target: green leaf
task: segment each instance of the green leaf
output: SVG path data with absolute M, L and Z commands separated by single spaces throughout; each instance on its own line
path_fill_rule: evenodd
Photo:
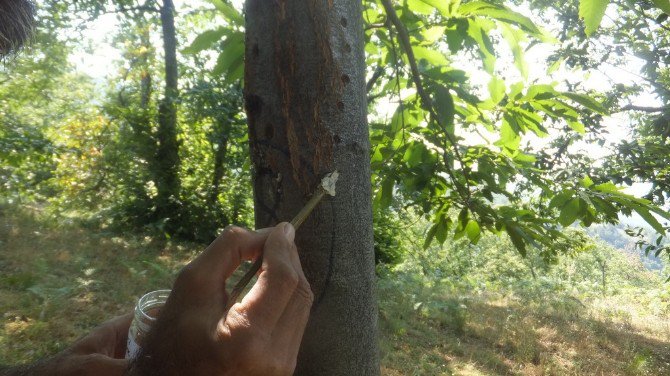
M 567 92 L 563 92 L 562 95 L 568 98 L 597 113 L 601 114 L 605 114 L 605 108 L 598 102 L 594 99 L 587 95 L 575 93 Z
M 520 227 L 515 224 L 511 222 L 507 222 L 505 225 L 505 229 L 513 244 L 517 249 L 522 256 L 526 258 L 526 245 L 524 241 L 524 236 L 523 231 Z
M 433 13 L 435 9 L 434 7 L 428 4 L 422 0 L 405 0 L 406 5 L 412 12 L 425 15 L 429 15 Z
M 537 85 L 532 85 L 528 88 L 527 93 L 524 98 L 529 100 L 532 99 L 544 100 L 554 98 L 557 93 L 552 85 L 544 84 L 535 84 Z
M 536 162 L 538 160 L 535 156 L 518 151 L 517 151 L 512 159 L 516 162 L 522 164 L 531 164 Z
M 496 105 L 498 103 L 504 98 L 505 94 L 506 88 L 504 80 L 496 76 L 492 76 L 490 81 L 488 85 L 489 92 L 492 100 Z
M 542 33 L 539 28 L 535 25 L 531 19 L 519 13 L 518 13 L 503 5 L 480 1 L 473 1 L 460 6 L 459 11 L 461 14 L 466 15 L 470 14 L 473 15 L 486 16 L 501 21 L 515 25 L 532 34 L 540 36 Z
M 424 144 L 420 142 L 411 142 L 408 146 L 403 156 L 403 161 L 406 162 L 409 168 L 414 168 L 419 166 L 425 163 L 434 162 L 434 161 L 428 150 Z
M 600 192 L 613 194 L 614 193 L 620 193 L 620 188 L 618 187 L 614 184 L 610 182 L 600 184 L 593 186 L 593 189 Z
M 471 242 L 475 244 L 480 240 L 481 236 L 481 230 L 479 225 L 476 221 L 472 220 L 470 220 L 467 224 L 465 228 L 465 232 L 467 233 L 468 238 Z
M 239 67 L 241 64 L 243 67 L 244 53 L 244 34 L 237 32 L 228 37 L 224 43 L 223 50 L 219 55 L 215 66 L 212 72 L 215 75 L 220 75 L 224 74 L 229 82 L 233 80 L 233 74 Z
M 568 121 L 568 124 L 570 128 L 577 132 L 581 134 L 585 134 L 586 131 L 583 123 L 576 121 Z
M 468 23 L 469 25 L 467 33 L 479 46 L 479 52 L 485 71 L 490 74 L 494 73 L 496 59 L 493 44 L 488 34 L 490 27 L 486 25 L 485 20 L 481 19 L 476 20 L 474 19 L 468 19 Z
M 591 36 L 599 27 L 606 10 L 609 0 L 580 0 L 579 9 L 579 17 L 584 19 L 586 36 Z
M 433 238 L 434 238 L 438 228 L 438 224 L 434 224 L 429 230 L 427 233 L 426 238 L 424 242 L 423 247 L 424 250 L 428 248 L 432 242 Z
M 504 119 L 501 127 L 500 134 L 500 138 L 495 144 L 498 146 L 504 147 L 512 151 L 516 151 L 519 147 L 521 140 L 519 133 L 515 130 L 507 119 Z
M 229 29 L 221 27 L 216 29 L 206 31 L 197 36 L 190 45 L 182 50 L 182 53 L 187 54 L 195 54 L 201 51 L 211 48 L 216 42 L 220 41 L 222 37 L 228 33 Z
M 426 43 L 434 43 L 438 41 L 439 39 L 445 35 L 446 27 L 444 26 L 434 26 L 426 29 L 421 32 L 422 35 Z
M 635 205 L 633 208 L 651 227 L 661 235 L 665 234 L 665 230 L 662 224 L 644 207 Z
M 421 0 L 422 2 L 431 6 L 438 10 L 443 16 L 449 18 L 453 12 L 458 6 L 459 1 L 447 0 Z
M 393 196 L 393 191 L 395 183 L 394 179 L 391 177 L 385 177 L 382 182 L 381 195 L 379 201 L 381 208 L 386 208 L 390 206 L 392 202 Z
M 435 235 L 435 237 L 440 244 L 443 244 L 446 240 L 448 234 L 449 226 L 448 222 L 447 222 L 446 218 L 442 217 L 440 217 L 440 219 L 438 223 L 437 222 L 437 227 Z
M 670 1 L 666 0 L 652 0 L 655 5 L 665 13 L 669 15 L 670 15 Z
M 454 117 L 455 113 L 454 104 L 453 98 L 449 90 L 445 87 L 440 85 L 441 86 L 437 86 L 435 93 L 435 103 L 434 103 L 437 114 L 440 118 L 440 123 L 445 127 L 447 132 L 449 132 L 452 136 L 454 133 Z
M 566 203 L 562 208 L 558 221 L 563 227 L 567 227 L 574 223 L 581 215 L 581 209 L 580 200 L 576 198 L 573 198 Z
M 234 8 L 230 5 L 221 0 L 205 0 L 207 1 L 215 6 L 217 10 L 219 10 L 224 16 L 224 18 L 233 24 L 240 26 L 243 26 L 245 21 L 241 14 Z
M 426 62 L 433 66 L 445 66 L 449 65 L 449 60 L 440 52 L 434 49 L 431 49 L 419 46 L 413 46 L 412 48 L 418 63 Z
M 580 182 L 580 186 L 581 184 L 584 188 L 588 188 L 594 185 L 594 183 L 592 179 L 587 175 L 586 174 Z
M 549 205 L 550 208 L 562 208 L 568 201 L 568 200 L 572 199 L 574 195 L 574 191 L 572 190 L 568 190 L 560 193 L 553 197 Z
M 528 65 L 526 61 L 522 43 L 525 42 L 525 38 L 522 32 L 518 30 L 515 30 L 508 26 L 503 24 L 501 30 L 503 37 L 507 42 L 513 54 L 514 58 L 515 65 L 520 73 L 524 79 L 528 79 Z

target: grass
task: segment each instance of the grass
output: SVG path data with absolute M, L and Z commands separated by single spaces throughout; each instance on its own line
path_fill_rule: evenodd
M 399 271 L 384 275 L 379 282 L 382 372 L 386 375 L 670 375 L 670 324 L 667 301 L 635 291 L 608 297 L 578 300 L 566 294 L 553 294 L 544 290 L 481 292 L 428 281 L 414 274 Z M 76 224 L 43 219 L 36 212 L 18 211 L 0 207 L 0 356 L 0 363 L 14 364 L 34 360 L 60 350 L 107 318 L 130 311 L 137 297 L 150 290 L 169 287 L 177 270 L 204 247 L 200 244 L 173 243 L 151 237 L 131 234 L 121 235 L 98 229 L 88 229 Z
M 473 294 L 446 286 L 427 286 L 397 274 L 391 279 L 380 280 L 380 313 L 381 319 L 384 374 L 393 375 L 670 375 L 670 319 L 666 314 L 654 313 L 644 307 L 642 302 L 622 296 L 592 299 L 582 302 L 568 295 L 525 295 L 500 292 Z

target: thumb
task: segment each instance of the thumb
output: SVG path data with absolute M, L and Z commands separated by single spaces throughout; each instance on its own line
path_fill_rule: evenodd
M 283 259 L 290 260 L 290 252 L 295 246 L 294 242 L 295 236 L 295 228 L 289 222 L 283 222 L 276 226 L 269 235 L 264 245 L 264 259 L 269 261 L 271 265 L 273 261 L 277 261 L 278 258 Z M 264 266 L 268 266 L 266 262 L 264 262 Z

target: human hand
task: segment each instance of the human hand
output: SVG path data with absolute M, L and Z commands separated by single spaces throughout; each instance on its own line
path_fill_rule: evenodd
M 122 376 L 127 368 L 128 362 L 123 359 L 125 353 L 128 329 L 132 319 L 132 313 L 107 321 L 98 327 L 85 337 L 78 341 L 70 347 L 53 358 L 33 365 L 28 374 L 34 375 L 67 376 L 73 375 L 82 376 Z
M 282 223 L 276 227 L 254 232 L 231 226 L 201 254 L 181 271 L 173 287 L 172 292 L 148 336 L 138 357 L 131 366 L 130 375 L 289 375 L 293 373 L 298 352 L 313 300 L 313 295 L 302 270 L 294 241 L 295 231 L 289 223 Z M 234 305 L 226 312 L 228 295 L 225 289 L 226 281 L 244 260 L 254 260 L 262 251 L 264 256 L 257 282 L 241 302 Z

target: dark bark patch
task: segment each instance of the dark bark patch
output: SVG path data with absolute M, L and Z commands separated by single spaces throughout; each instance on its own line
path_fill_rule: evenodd
M 335 144 L 339 144 L 343 141 L 342 140 L 340 136 L 336 134 L 337 135 L 334 135 L 333 139 L 335 143 Z
M 273 124 L 269 123 L 265 128 L 264 130 L 266 139 L 271 140 L 274 136 L 274 128 Z
M 337 106 L 340 111 L 344 110 L 345 105 L 344 104 L 342 101 L 338 101 L 337 104 Z
M 347 19 L 344 17 L 342 17 L 340 21 L 341 25 L 346 28 L 348 24 Z
M 254 44 L 252 48 L 252 53 L 253 57 L 258 57 L 259 55 L 259 49 L 258 44 Z
M 343 74 L 341 77 L 342 82 L 346 85 L 350 83 L 350 78 L 347 74 Z
M 344 46 L 344 50 L 346 53 L 350 53 L 352 50 L 352 49 L 349 43 L 345 43 Z
M 262 99 L 258 96 L 253 94 L 248 94 L 245 99 L 245 109 L 249 115 L 258 115 L 262 112 L 263 103 Z

